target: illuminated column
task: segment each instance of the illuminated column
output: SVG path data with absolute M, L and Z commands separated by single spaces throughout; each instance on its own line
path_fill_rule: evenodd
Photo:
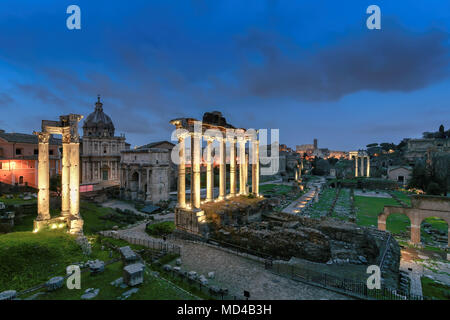
M 206 201 L 209 201 L 208 202 L 213 200 L 213 190 L 214 186 L 213 173 L 212 152 L 212 146 L 213 140 L 212 138 L 208 138 L 207 142 L 206 167 L 206 189 L 207 187 L 206 194 Z
M 360 170 L 359 174 L 362 178 L 363 177 L 365 176 L 364 171 L 364 156 L 361 156 L 360 159 L 361 163 L 360 164 L 360 168 L 359 166 Z
M 246 159 L 245 152 L 245 141 L 243 138 L 239 138 L 239 166 L 240 186 L 239 195 L 244 195 L 246 194 L 245 185 L 245 181 L 244 177 L 245 173 L 245 157 Z
M 259 141 L 257 140 L 252 140 L 253 147 L 252 148 L 252 193 L 257 196 L 259 195 Z
M 249 154 L 246 153 L 245 156 L 244 177 L 245 193 L 246 194 L 248 194 L 249 190 L 248 189 L 248 172 L 249 158 Z
M 230 142 L 230 194 L 231 198 L 236 196 L 236 145 L 234 137 L 229 140 Z
M 220 146 L 219 149 L 219 153 L 220 153 L 219 157 L 220 161 L 219 170 L 220 175 L 219 188 L 219 200 L 224 200 L 225 198 L 226 186 L 226 149 L 225 145 L 226 141 L 225 138 L 220 138 L 219 141 Z
M 79 181 L 80 181 L 79 177 L 80 173 L 79 164 L 79 144 L 78 139 L 72 139 L 72 141 L 70 144 L 70 176 L 69 180 L 70 192 L 70 215 L 74 218 L 80 218 L 79 211 Z
M 370 177 L 370 158 L 371 157 L 367 156 L 367 166 L 366 171 L 367 177 Z
M 62 216 L 68 216 L 70 213 L 70 190 L 69 186 L 70 182 L 70 133 L 63 134 L 62 144 L 63 148 L 62 157 L 62 163 L 61 186 L 61 212 Z
M 178 177 L 178 207 L 181 208 L 185 208 L 186 206 L 185 195 L 185 145 L 184 136 L 180 136 L 178 142 L 179 140 L 179 156 Z M 148 183 L 148 190 L 150 190 L 150 186 Z
M 38 137 L 38 202 L 38 216 L 36 220 L 41 221 L 50 219 L 49 206 L 49 142 L 50 134 L 41 132 L 39 133 L 35 133 Z
M 358 157 L 356 154 L 355 159 L 355 177 L 358 177 Z
M 145 198 L 146 196 L 146 201 L 151 201 L 150 184 L 151 183 L 150 178 L 150 169 L 148 168 L 146 168 L 146 182 L 147 190 L 145 190 L 146 193 Z M 183 200 L 184 202 L 184 197 Z
M 193 143 L 191 147 L 193 150 L 193 183 L 194 181 L 193 188 L 193 209 L 200 209 L 201 202 L 200 193 L 200 181 L 201 149 L 201 134 L 197 133 L 193 133 L 192 139 Z

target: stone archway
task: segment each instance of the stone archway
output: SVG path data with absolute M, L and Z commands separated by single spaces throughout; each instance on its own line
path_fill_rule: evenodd
M 378 230 L 386 230 L 386 222 L 389 215 L 393 213 L 399 213 L 407 215 L 411 222 L 411 243 L 416 244 L 420 244 L 421 240 L 421 224 L 424 219 L 431 217 L 437 217 L 446 221 L 450 232 L 450 198 L 438 196 L 429 196 L 418 195 L 411 197 L 411 207 L 385 206 L 383 212 L 378 215 Z M 448 244 L 450 247 L 450 239 L 448 239 Z
M 135 171 L 130 175 L 130 185 L 129 187 L 131 192 L 137 192 L 139 189 L 139 173 Z

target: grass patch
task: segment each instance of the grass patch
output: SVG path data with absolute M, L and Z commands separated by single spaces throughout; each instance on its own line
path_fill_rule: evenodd
M 356 210 L 356 220 L 358 225 L 363 226 L 372 226 L 376 227 L 378 224 L 378 214 L 382 212 L 385 205 L 398 206 L 397 200 L 390 198 L 384 198 L 368 197 L 354 196 L 354 202 Z M 392 232 L 401 230 L 406 231 L 406 226 L 409 225 L 409 220 L 407 216 L 399 215 L 405 218 L 396 218 L 391 215 L 388 219 L 387 225 L 387 229 Z M 408 224 L 404 223 L 408 220 Z
M 410 195 L 406 193 L 401 191 L 395 190 L 396 191 L 392 191 L 392 192 L 397 198 L 405 203 L 409 206 L 411 206 L 411 200 L 409 196 Z
M 144 217 L 128 213 L 120 213 L 112 208 L 102 207 L 90 202 L 80 201 L 80 213 L 84 221 L 84 225 L 83 229 L 85 234 L 93 234 L 103 230 L 108 230 L 115 226 L 122 227 L 136 222 L 140 220 L 144 219 Z
M 16 232 L 3 235 L 0 235 L 0 292 L 11 289 L 19 291 L 26 289 L 47 281 L 49 277 L 64 274 L 66 266 L 85 258 L 80 247 L 76 242 L 74 237 L 62 231 L 43 231 L 38 233 L 26 232 Z
M 308 213 L 310 216 L 315 218 L 318 217 L 327 215 L 327 214 L 330 209 L 334 199 L 335 199 L 337 189 L 330 188 L 326 188 L 319 197 L 319 201 L 315 203 L 312 204 L 311 208 L 308 209 Z
M 37 203 L 37 200 L 33 197 L 29 200 L 25 200 L 22 198 L 21 198 L 16 195 L 14 195 L 14 197 L 10 199 L 6 198 L 4 195 L 0 197 L 0 202 L 2 202 L 6 205 L 15 205 L 26 204 L 30 204 Z
M 110 283 L 122 276 L 123 265 L 122 262 L 116 262 L 105 267 L 105 271 L 97 275 L 92 275 L 88 272 L 82 273 L 80 290 L 75 289 L 71 290 L 64 287 L 56 291 L 39 296 L 39 299 L 46 300 L 79 300 L 84 291 L 89 288 L 93 288 L 100 289 L 99 294 L 92 300 L 115 300 L 125 292 L 131 289 L 131 287 L 123 288 L 112 286 Z M 151 275 L 147 267 L 144 276 L 144 283 L 138 286 L 139 290 L 138 292 L 130 296 L 129 300 L 191 300 L 195 298 L 158 277 Z
M 267 193 L 275 195 L 286 195 L 290 192 L 292 191 L 292 186 L 283 185 L 271 184 L 264 184 L 266 185 L 261 185 L 259 188 L 259 192 L 262 193 Z
M 442 300 L 450 300 L 450 286 L 445 285 L 437 282 L 427 277 L 422 277 L 421 279 L 423 296 L 427 298 Z

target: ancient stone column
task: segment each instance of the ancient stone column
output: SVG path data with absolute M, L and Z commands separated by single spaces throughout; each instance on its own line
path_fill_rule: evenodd
M 248 186 L 248 174 L 249 158 L 249 154 L 246 153 L 245 156 L 244 176 L 245 195 L 249 193 Z
M 206 167 L 206 189 L 207 187 L 206 194 L 206 201 L 209 201 L 208 202 L 213 200 L 213 190 L 214 186 L 213 173 L 212 152 L 212 146 L 213 140 L 212 138 L 208 138 L 207 142 Z
M 252 140 L 253 147 L 252 154 L 252 193 L 257 196 L 259 195 L 259 141 L 257 140 Z
M 50 207 L 49 188 L 49 144 L 50 134 L 41 132 L 39 133 L 35 133 L 38 137 L 38 216 L 36 220 L 41 221 L 50 219 L 50 215 L 49 211 Z
M 234 137 L 233 138 L 229 140 L 230 144 L 230 196 L 235 198 L 236 194 L 236 145 Z
M 62 216 L 68 216 L 70 213 L 70 186 L 69 188 L 70 182 L 70 133 L 65 133 L 67 134 L 63 134 L 62 144 L 63 148 L 62 157 L 62 162 L 61 185 L 61 212 Z
M 361 163 L 360 164 L 360 170 L 359 174 L 362 178 L 363 177 L 365 176 L 364 167 L 364 158 L 366 157 L 362 156 L 360 158 Z
M 201 153 L 201 134 L 193 133 L 193 144 L 191 147 L 193 150 L 193 167 L 192 165 L 193 171 L 193 209 L 200 209 L 201 201 L 200 193 L 201 189 L 200 181 L 201 175 L 200 177 Z
M 219 150 L 219 157 L 220 161 L 219 170 L 220 175 L 219 188 L 219 200 L 223 200 L 225 199 L 226 187 L 226 144 L 225 146 L 226 141 L 225 138 L 220 138 L 219 141 L 220 145 Z
M 367 156 L 367 162 L 366 173 L 367 177 L 370 177 L 370 158 L 371 157 Z
M 411 224 L 411 243 L 416 244 L 420 244 L 421 240 L 420 227 L 420 223 L 415 223 L 415 221 L 412 221 Z
M 179 156 L 178 177 L 178 207 L 181 208 L 185 208 L 186 206 L 185 195 L 185 144 L 184 137 L 180 136 L 178 140 L 179 142 Z M 148 184 L 148 188 L 150 191 L 150 184 Z
M 355 177 L 358 177 L 358 158 L 359 158 L 356 154 L 355 159 Z
M 79 144 L 78 139 L 72 139 L 72 141 L 70 144 L 70 179 L 69 183 L 70 189 L 70 215 L 74 218 L 80 218 L 79 209 L 79 185 L 80 179 L 79 156 Z
M 245 157 L 246 159 L 245 152 L 245 141 L 242 137 L 239 140 L 239 168 L 240 186 L 239 193 L 240 195 L 244 195 L 246 194 L 245 185 L 245 181 L 244 177 L 245 173 Z

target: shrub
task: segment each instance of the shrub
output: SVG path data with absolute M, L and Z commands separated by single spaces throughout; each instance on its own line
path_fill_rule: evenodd
M 439 185 L 435 182 L 431 182 L 428 186 L 426 191 L 428 195 L 440 195 L 441 193 L 441 189 Z
M 175 228 L 175 227 L 174 223 L 170 221 L 165 221 L 167 222 L 164 222 L 153 224 L 148 225 L 146 229 L 147 233 L 152 236 L 161 237 L 172 233 Z

